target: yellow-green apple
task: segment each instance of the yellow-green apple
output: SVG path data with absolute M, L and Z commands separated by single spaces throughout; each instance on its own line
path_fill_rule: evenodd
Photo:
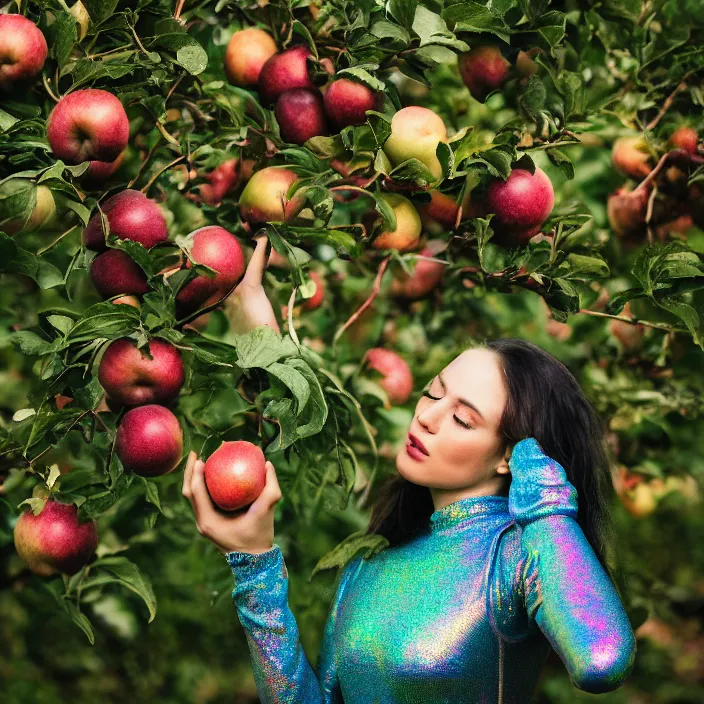
M 327 130 L 326 116 L 321 95 L 317 89 L 297 88 L 282 93 L 276 102 L 275 115 L 279 126 L 282 139 L 286 142 L 301 145 L 310 138 L 326 134 Z
M 339 78 L 330 84 L 325 91 L 324 100 L 325 109 L 328 117 L 338 130 L 351 125 L 362 125 L 366 120 L 366 110 L 380 110 L 383 96 L 362 83 L 346 78 Z
M 446 266 L 440 263 L 420 259 L 416 262 L 411 277 L 402 272 L 394 278 L 391 289 L 392 293 L 400 297 L 415 300 L 421 298 L 429 293 L 439 285 L 442 280 Z M 421 250 L 419 254 L 426 257 L 436 257 L 447 248 L 447 241 L 438 239 L 428 241 L 426 246 Z
M 428 168 L 434 177 L 438 179 L 442 177 L 442 168 L 439 160 L 436 155 L 437 146 L 441 142 L 447 142 L 447 132 L 443 119 L 431 110 L 420 106 L 410 106 L 397 111 L 391 121 L 391 133 L 383 146 L 384 151 L 395 167 L 411 158 L 419 160 Z
M 251 224 L 263 224 L 267 222 L 289 221 L 295 217 L 302 208 L 305 199 L 297 193 L 291 200 L 286 200 L 286 195 L 291 185 L 298 179 L 298 175 L 290 169 L 275 167 L 267 167 L 254 173 L 243 190 L 239 200 L 239 207 L 242 218 Z
M 107 218 L 111 233 L 121 239 L 128 239 L 141 243 L 147 250 L 169 238 L 165 219 L 158 205 L 138 190 L 128 189 L 116 194 L 102 204 L 101 209 Z M 87 248 L 98 251 L 104 250 L 107 246 L 103 232 L 100 212 L 96 212 L 89 222 L 83 233 L 83 243 Z
M 541 169 L 536 167 L 534 174 L 524 169 L 514 169 L 506 181 L 500 178 L 492 179 L 487 188 L 484 204 L 487 213 L 495 213 L 490 223 L 497 235 L 497 242 L 502 241 L 510 246 L 523 245 L 538 232 L 551 213 L 554 203 L 554 191 L 551 181 Z
M 652 169 L 651 160 L 651 155 L 646 140 L 639 136 L 628 136 L 619 138 L 615 141 L 612 150 L 612 162 L 614 166 L 627 176 L 636 180 L 640 180 L 646 177 Z
M 50 189 L 44 185 L 40 185 L 36 187 L 36 200 L 33 208 L 28 218 L 24 221 L 20 218 L 13 218 L 0 224 L 0 229 L 11 235 L 39 230 L 51 225 L 55 222 L 56 207 L 54 198 Z M 21 179 L 9 179 L 0 188 L 0 192 L 7 195 L 18 185 L 27 183 Z
M 277 47 L 273 38 L 266 32 L 259 28 L 251 27 L 235 32 L 228 43 L 224 61 L 226 74 L 230 82 L 241 87 L 253 87 L 257 85 L 262 68 L 268 59 L 277 53 Z
M 169 409 L 157 404 L 148 404 L 131 409 L 123 416 L 116 434 L 115 450 L 125 470 L 146 477 L 161 476 L 174 470 L 181 460 L 183 445 L 183 433 L 177 418 Z
M 109 298 L 122 294 L 131 294 L 140 295 L 149 292 L 149 286 L 145 273 L 128 254 L 120 250 L 110 249 L 97 255 L 91 263 L 90 276 L 95 287 L 104 298 Z
M 55 156 L 67 163 L 74 165 L 93 160 L 108 162 L 114 161 L 127 146 L 129 135 L 129 122 L 124 108 L 118 98 L 105 90 L 95 89 L 81 89 L 70 93 L 61 98 L 50 114 L 47 125 L 47 138 Z
M 154 338 L 150 340 L 147 346 L 151 359 L 147 354 L 147 349 L 138 349 L 134 340 L 127 338 L 120 338 L 110 344 L 103 355 L 99 368 L 98 379 L 110 400 L 126 406 L 134 406 L 153 403 L 166 403 L 177 396 L 184 382 L 184 369 L 180 354 L 177 348 L 165 340 Z
M 33 78 L 41 72 L 47 56 L 48 48 L 44 36 L 34 22 L 19 14 L 1 14 L 0 19 L 0 90 L 6 89 L 19 82 Z
M 409 251 L 415 249 L 418 245 L 422 227 L 420 216 L 410 200 L 398 194 L 383 194 L 382 198 L 393 210 L 396 217 L 396 229 L 383 231 L 373 240 L 371 247 L 377 249 L 395 249 L 401 252 Z
M 391 405 L 405 404 L 413 390 L 413 378 L 411 370 L 407 362 L 394 351 L 379 347 L 368 350 L 363 359 L 363 363 L 369 368 L 380 373 L 382 377 L 379 383 L 387 393 Z
M 262 67 L 258 80 L 258 88 L 261 99 L 266 104 L 273 104 L 280 95 L 289 90 L 300 88 L 316 89 L 316 87 L 309 74 L 307 64 L 307 57 L 311 55 L 309 49 L 302 45 L 298 45 L 270 57 Z
M 233 511 L 243 508 L 256 500 L 266 486 L 266 462 L 264 454 L 259 446 L 247 441 L 226 441 L 205 461 L 204 474 L 206 486 L 213 501 L 220 508 L 227 511 Z
M 186 284 L 177 295 L 177 304 L 181 315 L 187 315 L 222 298 L 237 282 L 243 275 L 245 267 L 244 255 L 238 240 L 224 228 L 217 226 L 206 226 L 191 233 L 188 238 L 189 257 L 196 263 L 214 269 L 217 273 L 213 278 L 203 275 L 197 276 Z M 188 260 L 187 267 L 192 266 Z
M 496 45 L 482 45 L 473 48 L 459 56 L 458 64 L 461 77 L 473 97 L 480 102 L 484 102 L 490 93 L 501 88 L 509 76 L 510 64 L 502 54 L 500 48 Z
M 14 532 L 14 544 L 19 555 L 33 572 L 42 576 L 49 576 L 59 572 L 71 575 L 76 573 L 89 562 L 95 551 L 98 543 L 97 525 L 94 521 L 78 522 L 77 506 L 49 499 L 36 517 L 32 511 L 26 511 L 21 514 L 15 525 Z

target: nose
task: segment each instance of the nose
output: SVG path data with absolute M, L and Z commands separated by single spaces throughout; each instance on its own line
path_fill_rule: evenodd
M 429 434 L 435 434 L 438 432 L 442 418 L 443 412 L 440 401 L 434 401 L 427 404 L 425 408 L 417 414 L 417 420 Z

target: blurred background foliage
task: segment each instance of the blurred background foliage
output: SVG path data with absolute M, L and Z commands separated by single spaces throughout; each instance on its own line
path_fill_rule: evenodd
M 396 0 L 246 1 L 84 0 L 81 13 L 59 0 L 22 1 L 1 9 L 28 15 L 48 37 L 49 59 L 31 91 L 3 96 L 0 105 L 0 180 L 19 176 L 28 182 L 22 199 L 0 201 L 13 217 L 28 218 L 36 205 L 38 184 L 51 188 L 58 216 L 43 229 L 0 241 L 0 479 L 0 684 L 5 702 L 257 702 L 248 651 L 230 599 L 232 577 L 222 556 L 196 533 L 190 507 L 180 493 L 183 469 L 147 482 L 125 482 L 110 449 L 115 420 L 103 412 L 109 433 L 95 427 L 101 388 L 89 373 L 81 400 L 91 412 L 72 431 L 73 409 L 53 407 L 41 425 L 21 411 L 47 402 L 50 381 L 64 370 L 65 358 L 49 358 L 42 345 L 58 336 L 46 322 L 50 310 L 69 310 L 90 322 L 96 340 L 120 336 L 88 309 L 101 301 L 88 276 L 89 260 L 79 235 L 99 200 L 129 186 L 143 189 L 161 205 L 172 242 L 204 224 L 222 224 L 248 245 L 250 233 L 237 216 L 238 190 L 215 206 L 197 198 L 206 175 L 227 157 L 293 165 L 320 186 L 319 202 L 332 205 L 330 157 L 340 149 L 339 136 L 296 146 L 282 144 L 272 112 L 260 104 L 255 93 L 229 84 L 222 68 L 226 45 L 235 30 L 260 22 L 282 45 L 293 38 L 307 42 L 323 56 L 384 83 L 386 117 L 405 104 L 421 104 L 441 114 L 452 136 L 470 126 L 442 189 L 459 197 L 469 178 L 497 175 L 526 153 L 548 174 L 555 188 L 555 209 L 543 232 L 527 246 L 507 250 L 490 242 L 490 222 L 470 220 L 452 234 L 437 228 L 432 235 L 450 241 L 443 285 L 417 302 L 394 298 L 386 275 L 372 304 L 333 345 L 336 333 L 369 296 L 382 259 L 354 229 L 369 202 L 335 200 L 334 209 L 305 229 L 271 228 L 273 244 L 291 243 L 307 254 L 304 266 L 267 271 L 266 288 L 278 311 L 315 270 L 327 282 L 323 305 L 310 312 L 294 309 L 291 319 L 319 380 L 332 373 L 348 394 L 344 401 L 324 389 L 338 424 L 272 455 L 284 496 L 277 514 L 277 535 L 290 573 L 290 601 L 309 660 L 316 663 L 335 573 L 312 570 L 341 540 L 366 527 L 375 488 L 394 468 L 423 385 L 473 339 L 517 336 L 540 345 L 570 367 L 608 425 L 617 492 L 618 566 L 625 583 L 624 598 L 638 636 L 638 654 L 630 681 L 601 701 L 633 704 L 704 702 L 704 529 L 700 496 L 704 472 L 702 297 L 704 232 L 693 223 L 688 202 L 656 192 L 659 215 L 635 233 L 617 233 L 607 215 L 608 198 L 625 180 L 612 163 L 611 148 L 618 137 L 642 134 L 656 163 L 673 131 L 685 125 L 701 131 L 704 22 L 700 0 L 529 1 L 471 2 Z M 20 562 L 11 539 L 20 504 L 48 479 L 52 464 L 61 472 L 61 490 L 88 496 L 101 533 L 98 556 L 121 554 L 140 569 L 142 592 L 115 582 L 77 597 L 69 578 L 35 576 Z M 180 396 L 177 414 L 185 433 L 184 455 L 193 447 L 205 456 L 224 438 L 274 439 L 236 414 L 258 408 L 236 391 L 231 371 L 216 374 L 205 352 L 220 355 L 234 340 L 225 312 L 216 308 L 197 330 L 177 325 L 164 283 L 137 328 L 190 347 L 188 392 Z M 130 119 L 130 141 L 122 165 L 106 184 L 81 181 L 80 167 L 67 167 L 52 156 L 45 135 L 45 121 L 58 95 L 89 86 L 118 94 Z M 459 77 L 455 54 L 486 38 L 500 42 L 506 57 L 536 48 L 537 74 L 510 82 L 482 104 L 472 98 Z M 411 365 L 415 390 L 407 403 L 393 407 L 377 377 L 362 368 L 364 352 L 377 345 L 392 348 Z M 592 699 L 574 689 L 557 657 L 550 657 L 535 702 L 578 702 Z M 364 158 L 377 177 L 380 163 L 357 128 L 348 132 L 346 158 Z M 351 449 L 344 460 L 327 457 L 337 432 Z M 395 254 L 388 265 L 395 274 L 413 258 Z M 90 620 L 91 646 L 75 609 Z M 135 326 L 135 314 L 125 312 L 119 326 Z M 691 186 L 701 181 L 701 166 L 688 173 Z M 150 623 L 147 603 L 158 611 Z

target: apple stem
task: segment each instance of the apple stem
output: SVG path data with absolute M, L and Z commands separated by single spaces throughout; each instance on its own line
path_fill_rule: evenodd
M 58 103 L 59 99 L 50 88 L 48 80 L 46 74 L 43 74 L 42 77 L 44 86 L 47 92 L 54 101 Z

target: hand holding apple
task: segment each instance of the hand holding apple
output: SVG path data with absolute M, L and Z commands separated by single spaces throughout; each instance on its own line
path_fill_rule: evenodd
M 190 501 L 193 508 L 199 533 L 212 541 L 221 553 L 236 551 L 256 554 L 268 551 L 273 547 L 274 531 L 274 512 L 275 506 L 282 496 L 273 464 L 267 460 L 265 486 L 254 502 L 244 511 L 227 515 L 216 509 L 208 492 L 205 480 L 205 464 L 193 451 L 189 454 L 184 474 L 182 493 Z

